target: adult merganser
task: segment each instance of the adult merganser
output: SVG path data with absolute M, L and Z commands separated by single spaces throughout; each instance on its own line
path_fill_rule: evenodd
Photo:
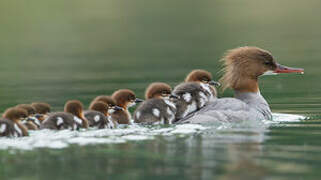
M 262 75 L 285 73 L 303 73 L 305 69 L 297 68 L 292 68 L 281 65 L 277 63 L 271 53 L 257 47 L 250 47 L 246 46 L 230 50 L 225 55 L 222 60 L 224 63 L 224 76 L 220 79 L 224 89 L 228 88 L 232 88 L 234 91 L 235 98 L 222 98 L 218 99 L 187 118 L 186 118 L 178 122 L 183 123 L 206 123 L 216 121 L 232 121 L 272 119 L 272 114 L 269 105 L 260 93 L 258 83 L 258 78 Z
M 175 105 L 171 100 L 172 98 L 176 98 L 177 97 L 171 94 L 172 89 L 168 84 L 159 82 L 157 82 L 149 85 L 146 90 L 145 95 L 146 100 L 135 110 L 134 115 L 134 121 L 135 123 L 160 124 L 172 124 L 175 118 L 176 109 Z
M 83 115 L 83 105 L 80 101 L 76 100 L 69 100 L 71 101 L 67 101 L 64 108 L 64 112 L 59 112 L 50 114 L 48 118 L 42 122 L 41 127 L 41 129 L 52 129 L 56 130 L 67 129 L 76 130 L 80 128 L 80 127 L 84 128 L 88 128 L 88 121 Z
M 175 121 L 177 121 L 198 110 L 207 104 L 211 99 L 212 94 L 211 91 L 209 91 L 208 87 L 206 88 L 199 83 L 195 82 L 188 82 L 186 83 L 182 83 L 175 87 L 172 93 L 174 95 L 178 97 L 174 102 L 176 107 Z
M 117 126 L 117 122 L 113 121 L 110 116 L 113 113 L 118 110 L 122 110 L 121 108 L 115 105 L 111 106 L 101 101 L 95 101 L 97 102 L 92 102 L 89 108 L 89 110 L 84 112 L 84 115 L 87 120 L 88 120 L 90 128 L 91 127 L 98 127 L 99 129 L 108 128 L 114 128 Z
M 117 121 L 118 124 L 131 124 L 131 115 L 127 108 L 129 108 L 137 104 L 138 103 L 143 102 L 143 100 L 136 98 L 135 93 L 132 91 L 128 89 L 122 89 L 115 91 L 112 96 L 112 99 L 114 99 L 117 105 L 118 106 L 124 109 L 115 112 L 111 115 L 112 119 Z
M 23 136 L 27 136 L 29 135 L 27 127 L 24 126 L 21 121 L 22 120 L 28 117 L 28 112 L 25 110 L 21 108 L 14 107 L 8 109 L 4 112 L 3 117 L 4 118 L 0 119 L 0 136 L 16 136 L 18 137 Z
M 217 91 L 215 86 L 220 86 L 220 83 L 213 80 L 212 78 L 212 74 L 209 72 L 205 70 L 200 69 L 196 69 L 196 70 L 191 71 L 187 76 L 185 80 L 185 82 L 196 82 L 200 83 L 203 87 L 205 89 L 211 92 L 212 96 L 211 97 L 211 101 L 215 100 L 217 96 Z

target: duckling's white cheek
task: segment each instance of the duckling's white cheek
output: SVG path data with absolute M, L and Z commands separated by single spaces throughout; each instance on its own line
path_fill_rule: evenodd
M 95 122 L 99 122 L 100 120 L 100 116 L 98 115 L 97 114 L 94 118 L 94 119 Z
M 82 120 L 79 118 L 75 116 L 74 117 L 74 121 L 77 123 L 82 125 Z
M 64 121 L 63 120 L 61 117 L 57 117 L 57 121 L 56 122 L 57 126 L 61 126 L 59 125 L 63 124 Z
M 210 88 L 208 84 L 200 83 L 201 87 L 206 91 L 209 93 L 211 93 L 211 92 Z
M 168 100 L 164 100 L 165 103 L 169 106 L 175 109 L 176 109 L 176 108 L 175 104 L 171 102 Z
M 186 102 L 190 102 L 192 98 L 192 97 L 190 93 L 185 93 L 184 95 L 183 93 L 183 97 L 185 101 Z
M 116 111 L 113 109 L 109 109 L 108 112 L 110 114 L 114 113 Z
M 6 124 L 2 124 L 0 127 L 0 133 L 4 133 L 6 131 L 7 125 Z
M 160 115 L 160 111 L 157 109 L 155 108 L 151 111 L 153 111 L 153 115 L 157 117 L 161 116 Z
M 136 105 L 136 103 L 134 102 L 132 102 L 128 104 L 128 107 L 132 107 Z
M 22 135 L 22 130 L 19 128 L 17 124 L 14 124 L 14 129 L 19 133 L 17 134 Z
M 141 115 L 141 112 L 138 111 L 136 114 L 136 119 L 139 119 Z

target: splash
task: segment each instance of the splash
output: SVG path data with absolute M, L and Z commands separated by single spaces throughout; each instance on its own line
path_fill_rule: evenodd
M 47 130 L 31 131 L 29 137 L 12 138 L 0 137 L 0 149 L 5 150 L 9 149 L 30 150 L 41 148 L 59 149 L 66 148 L 71 145 L 75 144 L 80 146 L 100 144 L 114 144 L 125 143 L 131 141 L 137 141 L 152 140 L 157 136 L 184 136 L 211 131 L 225 131 L 223 130 L 236 131 L 250 129 L 258 131 L 264 131 L 269 124 L 287 121 L 299 121 L 305 118 L 304 116 L 286 114 L 274 113 L 273 116 L 273 121 L 255 122 L 251 122 L 245 121 L 241 123 L 217 123 L 210 125 L 188 124 L 184 124 L 165 126 L 144 126 L 134 125 L 126 126 L 116 129 L 93 129 L 77 131 L 64 130 L 60 131 Z

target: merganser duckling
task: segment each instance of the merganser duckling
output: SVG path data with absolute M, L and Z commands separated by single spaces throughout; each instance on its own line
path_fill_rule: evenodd
M 40 102 L 35 102 L 30 105 L 35 109 L 36 113 L 34 116 L 36 118 L 41 122 L 43 122 L 47 117 L 48 119 L 48 113 L 52 112 L 51 111 L 51 107 L 48 103 Z
M 34 117 L 36 112 L 35 111 L 35 110 L 31 105 L 27 104 L 20 104 L 15 107 L 20 108 L 21 108 L 26 110 L 28 114 L 28 117 L 21 122 L 30 130 L 38 130 L 40 126 L 41 123 L 40 122 L 37 118 Z
M 224 74 L 220 81 L 223 85 L 223 89 L 232 88 L 234 91 L 235 98 L 220 98 L 203 108 L 192 116 L 179 122 L 184 123 L 207 123 L 215 121 L 226 121 L 231 122 L 231 121 L 254 120 L 268 120 L 272 119 L 272 114 L 269 105 L 260 93 L 258 82 L 259 76 L 266 75 L 284 73 L 304 73 L 304 69 L 287 67 L 277 63 L 271 53 L 257 47 L 252 47 L 247 46 L 229 50 L 222 60 L 224 63 Z
M 107 104 L 101 101 L 95 101 L 97 102 L 92 102 L 90 106 L 88 111 L 85 111 L 84 115 L 87 120 L 88 120 L 90 128 L 91 127 L 98 127 L 99 129 L 108 128 L 114 128 L 117 126 L 117 122 L 113 121 L 110 116 L 113 113 L 118 110 L 122 110 L 123 109 L 115 105 L 110 106 Z
M 172 98 L 176 98 L 177 97 L 171 94 L 172 89 L 168 84 L 159 82 L 157 82 L 155 83 L 150 84 L 146 90 L 145 95 L 146 100 L 135 110 L 134 115 L 134 122 L 137 123 L 142 123 L 153 124 L 157 123 L 164 124 L 172 124 L 175 118 L 176 109 L 175 105 L 171 100 Z
M 137 104 L 138 103 L 143 102 L 143 100 L 136 98 L 135 93 L 132 91 L 128 89 L 121 89 L 116 91 L 115 91 L 112 96 L 112 99 L 114 99 L 117 105 L 118 106 L 122 108 L 124 110 L 121 110 L 114 112 L 111 116 L 113 120 L 117 121 L 118 124 L 131 124 L 131 115 L 127 108 L 129 108 Z
M 105 103 L 110 106 L 115 106 L 116 104 L 115 100 L 111 97 L 109 96 L 103 95 L 99 95 L 101 96 L 98 96 L 94 99 L 92 100 L 91 104 L 98 101 L 101 101 Z
M 21 108 L 14 107 L 8 109 L 4 112 L 3 117 L 0 121 L 0 136 L 14 136 L 18 137 L 23 136 L 27 136 L 29 135 L 28 130 L 22 123 L 21 120 L 22 120 L 28 117 L 28 112 L 25 110 Z
M 71 101 L 67 101 L 64 108 L 64 112 L 59 112 L 50 114 L 48 118 L 42 122 L 41 127 L 41 129 L 52 129 L 56 130 L 67 129 L 76 130 L 82 127 L 83 128 L 88 128 L 88 121 L 83 115 L 83 105 L 80 101 L 76 100 L 69 100 Z
M 177 121 L 198 110 L 204 106 L 209 102 L 212 95 L 211 91 L 210 91 L 199 83 L 195 82 L 185 82 L 187 83 L 182 83 L 176 86 L 174 89 L 172 93 L 173 95 L 177 96 L 177 100 L 173 102 L 175 102 L 176 110 L 175 121 Z
M 212 79 L 212 74 L 209 72 L 205 70 L 200 69 L 196 69 L 196 70 L 191 71 L 187 76 L 185 80 L 185 82 L 196 82 L 200 83 L 203 87 L 204 89 L 208 90 L 211 94 L 210 100 L 212 101 L 216 99 L 217 95 L 217 93 L 216 86 L 220 86 L 220 83 L 213 80 Z

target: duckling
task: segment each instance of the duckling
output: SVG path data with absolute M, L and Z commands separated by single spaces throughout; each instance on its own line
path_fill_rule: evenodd
M 38 130 L 40 126 L 40 121 L 36 118 L 34 116 L 36 112 L 34 108 L 31 105 L 27 104 L 21 104 L 16 106 L 17 108 L 21 108 L 26 110 L 28 114 L 28 117 L 21 122 L 30 130 Z
M 115 91 L 112 96 L 112 99 L 114 99 L 117 105 L 118 106 L 122 108 L 122 110 L 115 111 L 111 116 L 113 120 L 117 121 L 118 124 L 130 124 L 131 119 L 131 115 L 127 108 L 129 108 L 137 104 L 138 103 L 143 102 L 143 100 L 136 98 L 135 93 L 132 91 L 128 89 L 121 89 L 116 91 Z
M 103 95 L 99 95 L 101 96 L 98 96 L 94 99 L 92 100 L 91 104 L 97 102 L 97 101 L 101 101 L 105 103 L 110 106 L 115 106 L 116 104 L 116 103 L 112 97 Z
M 111 106 L 101 101 L 95 101 L 97 102 L 92 102 L 89 108 L 90 109 L 89 111 L 85 111 L 84 115 L 87 120 L 88 120 L 90 128 L 91 127 L 98 127 L 99 129 L 108 128 L 114 128 L 117 126 L 117 122 L 112 120 L 110 116 L 110 114 L 114 113 L 117 110 L 121 110 L 121 108 L 115 105 Z
M 28 130 L 22 123 L 21 120 L 27 118 L 28 116 L 28 112 L 24 109 L 15 107 L 7 109 L 4 113 L 3 116 L 3 117 L 0 121 L 0 136 L 14 136 L 18 137 L 23 136 L 27 136 L 29 135 Z
M 176 101 L 174 102 L 177 109 L 175 117 L 175 122 L 182 118 L 186 117 L 187 115 L 196 111 L 205 106 L 209 101 L 212 94 L 208 90 L 203 88 L 203 86 L 199 84 L 201 83 L 192 82 L 188 82 L 186 83 L 182 83 L 175 87 L 172 94 L 178 97 Z
M 80 128 L 80 127 L 84 128 L 88 128 L 88 121 L 87 119 L 83 117 L 83 105 L 80 101 L 76 100 L 69 100 L 71 101 L 67 101 L 64 108 L 64 112 L 59 112 L 51 114 L 47 119 L 42 122 L 41 129 L 52 129 L 56 130 L 67 129 L 76 130 Z
M 172 95 L 171 94 L 172 89 L 168 84 L 159 82 L 157 82 L 149 85 L 146 90 L 145 95 L 146 100 L 135 110 L 134 115 L 134 122 L 137 123 L 146 123 L 150 124 L 150 123 L 154 124 L 158 123 L 165 124 L 172 124 L 175 118 L 176 109 L 175 105 L 172 101 L 172 98 L 176 98 L 176 96 Z
M 211 94 L 210 100 L 213 101 L 214 101 L 217 96 L 217 93 L 216 86 L 220 86 L 220 83 L 213 80 L 212 79 L 212 74 L 209 72 L 205 70 L 199 69 L 197 69 L 190 72 L 185 79 L 185 82 L 196 82 L 200 83 L 200 85 L 204 87 L 202 88 L 210 92 Z
M 51 107 L 48 103 L 40 102 L 35 102 L 30 105 L 35 109 L 36 113 L 34 116 L 36 118 L 41 122 L 43 122 L 47 117 L 48 119 L 48 113 L 52 112 L 51 111 Z

